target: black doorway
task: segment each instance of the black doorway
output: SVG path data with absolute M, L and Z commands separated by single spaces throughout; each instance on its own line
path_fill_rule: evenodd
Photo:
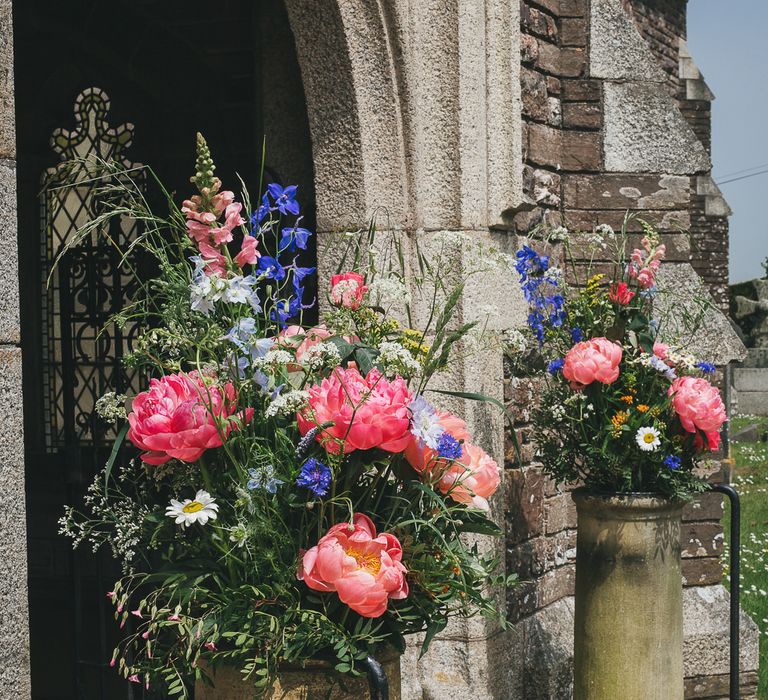
M 314 226 L 313 172 L 306 109 L 292 35 L 282 0 L 111 0 L 22 0 L 13 3 L 18 167 L 18 200 L 27 493 L 32 690 L 35 700 L 111 700 L 142 696 L 140 687 L 122 682 L 109 664 L 116 626 L 104 599 L 116 567 L 106 557 L 96 561 L 86 547 L 73 554 L 68 540 L 56 535 L 63 504 L 76 503 L 110 450 L 110 435 L 89 414 L 93 399 L 127 379 L 120 374 L 119 356 L 127 339 L 112 338 L 110 343 L 78 343 L 75 333 L 51 332 L 51 320 L 68 329 L 74 321 L 66 313 L 76 292 L 84 294 L 84 324 L 94 328 L 119 309 L 126 285 L 113 272 L 96 265 L 99 249 L 83 249 L 65 270 L 86 269 L 80 292 L 65 284 L 56 290 L 54 304 L 40 281 L 46 255 L 41 213 L 41 176 L 59 160 L 49 141 L 55 129 L 75 129 L 74 104 L 80 94 L 109 96 L 108 126 L 134 125 L 132 143 L 124 154 L 131 162 L 150 164 L 170 189 L 186 197 L 196 130 L 205 133 L 226 187 L 237 191 L 236 169 L 255 193 L 265 135 L 270 179 L 299 184 L 307 225 Z M 51 357 L 64 358 L 53 368 Z

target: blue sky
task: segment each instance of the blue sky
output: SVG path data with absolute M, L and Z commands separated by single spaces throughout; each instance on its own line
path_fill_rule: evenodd
M 719 181 L 768 169 L 768 94 L 765 75 L 768 64 L 768 43 L 764 40 L 768 25 L 768 3 L 763 0 L 742 0 L 738 3 L 719 0 L 691 0 L 688 5 L 688 43 L 690 52 L 715 96 L 712 114 L 714 180 Z M 720 186 L 734 213 L 730 219 L 730 275 L 732 283 L 763 275 L 761 263 L 768 255 L 768 172 Z

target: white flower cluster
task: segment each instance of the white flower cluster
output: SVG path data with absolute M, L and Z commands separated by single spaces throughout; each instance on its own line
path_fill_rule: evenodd
M 255 312 L 261 312 L 261 304 L 255 286 L 258 280 L 252 275 L 235 275 L 224 278 L 217 273 L 206 275 L 205 270 L 205 264 L 200 257 L 192 257 L 195 267 L 193 274 L 193 280 L 190 286 L 190 303 L 193 310 L 208 315 L 214 308 L 214 303 L 218 301 L 242 304 L 249 303 Z
M 320 342 L 306 350 L 301 357 L 301 361 L 311 372 L 317 372 L 327 368 L 331 369 L 338 366 L 341 362 L 341 356 L 335 344 L 328 342 Z
M 525 352 L 527 348 L 527 342 L 523 333 L 517 329 L 508 329 L 503 332 L 503 341 L 512 352 L 519 354 L 521 354 Z
M 309 392 L 301 390 L 294 390 L 278 395 L 270 404 L 265 411 L 266 417 L 274 417 L 281 416 L 286 417 L 291 416 L 306 406 L 309 399 Z
M 549 240 L 552 242 L 568 242 L 570 239 L 570 235 L 567 229 L 563 226 L 558 226 L 551 231 L 549 235 Z
M 107 392 L 96 401 L 95 408 L 96 413 L 106 422 L 114 425 L 119 420 L 126 418 L 126 411 L 125 406 L 126 396 L 122 394 L 117 394 L 114 392 Z
M 252 360 L 251 366 L 255 369 L 260 369 L 266 366 L 272 367 L 279 366 L 285 366 L 295 361 L 293 355 L 286 350 L 280 348 L 276 348 L 267 351 L 262 357 L 257 357 Z
M 420 371 L 421 367 L 420 363 L 414 358 L 408 350 L 399 344 L 394 342 L 384 341 L 379 345 L 379 360 L 387 376 L 391 376 L 399 374 L 405 377 L 410 377 Z
M 584 241 L 588 248 L 594 251 L 598 249 L 604 250 L 607 248 L 609 240 L 611 242 L 615 241 L 616 237 L 615 233 L 609 225 L 605 224 L 601 224 L 595 227 L 594 232 L 585 235 Z
M 411 296 L 407 286 L 403 281 L 394 276 L 387 276 L 385 277 L 376 277 L 369 286 L 368 293 L 368 298 L 372 303 L 385 309 L 394 305 L 398 306 L 410 304 Z
M 676 367 L 688 371 L 695 371 L 698 360 L 692 355 L 688 353 L 683 353 L 672 350 L 669 350 L 667 354 L 667 360 Z
M 561 421 L 565 419 L 566 415 L 566 410 L 564 405 L 560 404 L 556 404 L 551 407 L 550 411 L 552 418 L 556 421 Z

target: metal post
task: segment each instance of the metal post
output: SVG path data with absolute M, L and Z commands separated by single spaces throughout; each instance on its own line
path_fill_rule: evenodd
M 724 494 L 729 498 L 731 507 L 730 520 L 731 529 L 730 534 L 731 544 L 729 570 L 730 596 L 730 700 L 739 700 L 740 694 L 740 655 L 739 651 L 740 637 L 740 502 L 738 494 L 731 485 L 723 484 L 712 485 L 711 490 Z
M 382 665 L 373 657 L 369 655 L 364 662 L 368 669 L 368 676 L 371 700 L 389 700 L 389 694 L 387 677 Z

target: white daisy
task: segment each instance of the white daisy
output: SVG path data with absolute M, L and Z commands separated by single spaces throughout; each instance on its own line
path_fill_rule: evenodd
M 661 445 L 660 434 L 656 428 L 650 427 L 641 427 L 637 432 L 635 438 L 636 441 L 641 450 L 646 451 L 654 451 Z
M 199 490 L 194 499 L 186 499 L 182 502 L 172 499 L 170 504 L 166 510 L 166 516 L 175 518 L 175 524 L 183 524 L 186 528 L 197 521 L 204 526 L 209 520 L 215 520 L 217 517 L 217 512 L 219 507 L 209 493 L 203 490 Z

